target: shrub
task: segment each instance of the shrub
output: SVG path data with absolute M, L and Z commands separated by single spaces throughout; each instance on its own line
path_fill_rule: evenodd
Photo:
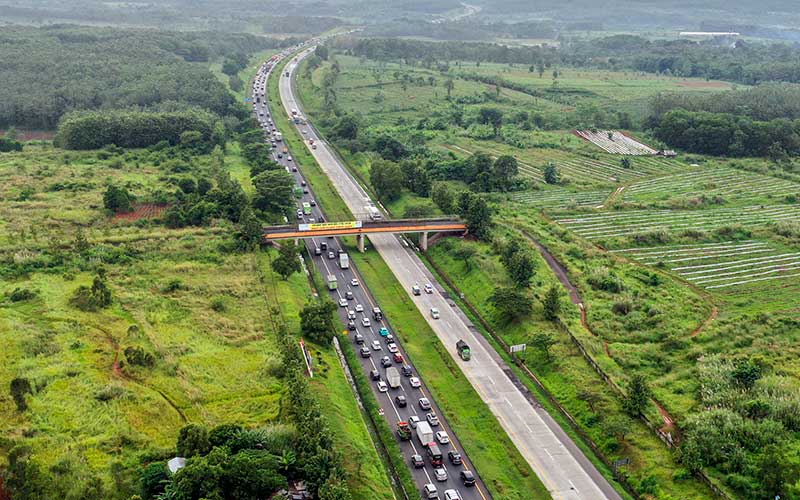
M 37 292 L 27 289 L 19 288 L 15 288 L 9 295 L 9 299 L 13 302 L 19 302 L 31 300 L 37 296 Z
M 213 311 L 220 312 L 220 313 L 226 311 L 227 308 L 224 299 L 221 297 L 216 297 L 211 300 L 211 307 Z
M 594 289 L 604 291 L 611 293 L 621 293 L 625 288 L 623 281 L 609 270 L 607 267 L 601 267 L 592 271 L 587 281 Z
M 156 359 L 154 355 L 146 351 L 141 346 L 129 346 L 124 349 L 124 354 L 125 358 L 129 364 L 137 366 L 148 367 L 154 366 Z
M 93 312 L 108 307 L 112 302 L 112 297 L 111 292 L 108 288 L 102 275 L 97 275 L 94 279 L 93 283 L 91 287 L 81 286 L 76 289 L 69 301 L 70 305 L 84 311 Z

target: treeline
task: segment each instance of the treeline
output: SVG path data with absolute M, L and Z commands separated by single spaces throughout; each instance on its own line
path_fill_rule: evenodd
M 721 156 L 767 156 L 776 160 L 784 159 L 788 156 L 800 154 L 800 120 L 777 119 L 768 121 L 758 121 L 745 117 L 721 113 L 695 112 L 680 109 L 666 112 L 654 128 L 655 136 L 669 145 L 690 152 Z
M 64 116 L 59 125 L 54 142 L 59 147 L 78 150 L 95 149 L 110 145 L 128 148 L 142 148 L 166 141 L 171 145 L 190 142 L 211 146 L 225 143 L 225 129 L 214 114 L 200 110 L 185 110 L 172 112 L 108 111 L 103 112 L 87 111 L 76 111 Z
M 557 56 L 554 49 L 538 47 L 510 47 L 505 45 L 488 43 L 440 42 L 383 38 L 366 39 L 344 38 L 334 42 L 337 47 L 349 50 L 352 54 L 376 60 L 392 61 L 400 59 L 408 61 L 423 61 L 427 60 L 446 61 L 464 60 L 469 61 L 481 61 L 503 63 L 535 64 L 540 61 L 553 61 Z
M 773 81 L 800 83 L 800 48 L 785 44 L 764 44 L 738 41 L 733 46 L 721 45 L 714 41 L 700 43 L 688 40 L 650 40 L 632 35 L 617 35 L 596 40 L 574 41 L 561 54 L 564 62 L 576 66 L 610 69 L 631 69 L 645 72 L 686 77 L 694 77 L 732 81 L 751 85 Z
M 659 94 L 652 98 L 650 103 L 652 116 L 658 119 L 666 113 L 677 108 L 691 111 L 703 111 L 715 113 L 727 113 L 749 117 L 758 120 L 770 120 L 778 118 L 796 119 L 800 118 L 800 85 L 785 83 L 766 83 L 748 89 L 709 93 L 693 93 L 689 92 L 677 93 L 672 92 Z
M 204 108 L 221 116 L 230 115 L 243 120 L 248 114 L 234 99 L 225 86 L 205 66 L 192 63 L 232 53 L 248 54 L 289 42 L 248 35 L 226 35 L 206 33 L 176 33 L 152 30 L 130 30 L 56 26 L 47 28 L 5 27 L 0 30 L 0 82 L 0 128 L 13 125 L 42 129 L 53 129 L 62 115 L 73 110 L 138 107 L 152 108 L 172 101 Z

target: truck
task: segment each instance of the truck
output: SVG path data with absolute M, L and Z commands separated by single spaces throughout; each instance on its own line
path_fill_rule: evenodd
M 401 376 L 397 368 L 393 367 L 388 367 L 386 370 L 386 377 L 388 384 L 392 389 L 396 389 L 400 387 L 401 383 Z
M 310 215 L 312 214 L 312 210 L 311 206 L 309 202 L 303 202 L 302 204 L 302 208 L 304 215 Z
M 471 357 L 471 352 L 469 347 L 467 343 L 460 339 L 457 341 L 456 346 L 458 353 L 462 360 L 469 361 Z
M 378 307 L 374 307 L 373 310 L 373 318 L 377 321 L 381 321 L 383 317 L 381 309 Z
M 329 274 L 328 276 L 327 274 L 327 279 L 328 289 L 332 291 L 337 289 L 338 287 L 337 279 L 335 275 L 331 274 Z
M 275 132 L 274 137 L 277 142 L 283 141 L 282 140 L 282 134 L 279 132 Z
M 397 432 L 398 436 L 401 440 L 406 441 L 411 440 L 412 436 L 412 433 L 408 422 L 404 421 L 399 421 L 397 424 Z
M 349 267 L 349 256 L 345 253 L 341 253 L 339 256 L 339 265 L 340 269 L 348 269 Z
M 419 441 L 422 446 L 426 446 L 429 444 L 434 442 L 434 434 L 429 424 L 425 421 L 421 421 L 417 423 L 416 430 Z
M 300 186 L 295 186 L 294 189 L 294 193 L 295 197 L 300 198 L 302 198 L 304 193 L 303 192 L 303 188 Z

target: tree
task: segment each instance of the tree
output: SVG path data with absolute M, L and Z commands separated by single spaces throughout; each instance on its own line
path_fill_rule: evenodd
M 285 213 L 291 209 L 294 205 L 294 196 L 293 192 L 294 184 L 294 180 L 289 173 L 282 169 L 280 170 L 271 170 L 260 173 L 253 180 L 255 191 L 252 202 L 254 208 L 273 214 L 280 214 Z
M 251 207 L 246 207 L 239 218 L 237 235 L 237 239 L 241 242 L 243 247 L 247 249 L 257 248 L 262 242 L 263 230 L 261 222 L 259 221 Z
M 603 419 L 602 425 L 606 434 L 614 436 L 623 441 L 630 430 L 632 426 L 630 419 L 620 415 L 612 415 Z
M 592 412 L 595 412 L 595 405 L 601 401 L 602 399 L 599 394 L 588 389 L 583 389 L 578 392 L 576 396 L 579 400 L 586 402 Z
M 512 187 L 514 179 L 518 174 L 518 162 L 513 156 L 507 155 L 499 156 L 494 162 L 493 169 L 495 187 L 500 191 L 508 191 Z
M 329 51 L 327 46 L 323 44 L 319 44 L 315 49 L 314 54 L 322 60 L 324 61 L 328 59 L 329 55 Z
M 348 114 L 339 118 L 338 122 L 333 126 L 333 135 L 342 139 L 349 140 L 354 140 L 357 138 L 359 130 L 359 126 L 356 118 L 352 115 Z
M 139 490 L 143 500 L 153 500 L 159 495 L 164 492 L 165 484 L 169 479 L 169 475 L 167 467 L 164 462 L 152 462 L 145 467 L 141 474 Z
M 405 179 L 401 168 L 397 163 L 387 160 L 377 160 L 372 162 L 370 169 L 370 181 L 378 196 L 383 201 L 392 201 L 397 199 L 401 194 Z
M 37 500 L 51 497 L 51 478 L 41 470 L 37 463 L 33 461 L 31 447 L 24 445 L 17 445 L 8 454 L 8 465 L 3 475 L 4 486 L 14 499 L 29 500 Z
M 543 175 L 544 179 L 547 184 L 558 184 L 560 181 L 560 173 L 558 168 L 555 163 L 549 162 L 544 169 Z
M 32 393 L 32 388 L 29 379 L 18 377 L 11 380 L 10 385 L 10 393 L 14 401 L 19 412 L 23 412 L 27 410 L 28 406 L 25 398 L 26 394 Z
M 737 362 L 731 375 L 734 382 L 741 387 L 746 389 L 750 389 L 754 386 L 756 381 L 761 377 L 761 367 L 751 360 L 745 360 Z
M 328 342 L 332 339 L 335 330 L 334 315 L 337 306 L 330 300 L 325 299 L 308 303 L 300 313 L 301 325 L 301 330 L 304 336 L 308 337 L 310 340 L 321 343 Z
M 516 251 L 508 261 L 507 271 L 509 276 L 516 286 L 522 288 L 526 288 L 530 286 L 530 281 L 533 277 L 535 272 L 535 263 L 531 255 L 528 251 Z
M 496 137 L 499 133 L 499 130 L 503 122 L 503 113 L 500 109 L 488 107 L 483 107 L 479 111 L 478 121 L 483 124 L 487 124 L 492 126 Z
M 93 312 L 110 306 L 112 302 L 112 294 L 106 283 L 104 272 L 100 271 L 95 277 L 91 287 L 81 286 L 76 289 L 69 301 L 70 305 L 84 311 Z
M 637 416 L 645 410 L 651 396 L 651 393 L 644 377 L 639 374 L 634 374 L 628 384 L 627 394 L 623 402 L 623 407 L 631 416 Z
M 543 60 L 539 60 L 536 64 L 536 70 L 539 77 L 540 78 L 542 78 L 545 71 L 545 64 Z
M 458 212 L 456 201 L 457 195 L 455 189 L 449 184 L 445 182 L 437 182 L 432 185 L 431 192 L 431 198 L 438 208 L 446 214 L 454 214 Z
M 761 458 L 758 464 L 758 471 L 757 476 L 761 484 L 761 498 L 790 498 L 790 489 L 797 481 L 800 474 L 800 467 L 789 459 L 784 450 L 775 445 L 770 445 L 763 450 Z
M 467 191 L 461 193 L 459 200 L 459 215 L 464 218 L 469 232 L 479 239 L 488 239 L 493 224 L 492 217 L 493 213 L 487 202 L 483 197 Z
M 464 265 L 468 268 L 466 269 L 471 269 L 472 260 L 478 252 L 474 246 L 463 243 L 452 252 L 453 257 L 464 262 Z
M 548 290 L 542 302 L 543 302 L 544 318 L 550 321 L 555 321 L 558 317 L 561 308 L 559 288 L 553 284 Z
M 240 434 L 245 429 L 239 424 L 228 423 L 219 425 L 211 429 L 209 433 L 209 443 L 213 446 L 226 446 L 229 442 Z
M 282 277 L 282 279 L 287 280 L 293 274 L 302 270 L 299 258 L 299 250 L 297 245 L 292 241 L 284 241 L 281 245 L 278 251 L 278 256 L 272 260 L 271 266 L 273 270 Z
M 622 168 L 629 169 L 632 167 L 632 163 L 629 157 L 623 157 L 620 162 Z
M 489 299 L 500 319 L 510 322 L 517 320 L 528 315 L 532 312 L 533 304 L 532 299 L 525 292 L 509 287 L 496 287 Z
M 551 361 L 551 355 L 550 348 L 557 342 L 550 333 L 538 332 L 532 335 L 530 342 L 531 347 L 537 350 L 547 361 Z
M 449 78 L 445 80 L 444 85 L 447 92 L 447 100 L 450 100 L 452 92 L 455 86 L 454 80 L 451 78 Z
M 126 188 L 113 185 L 109 185 L 103 197 L 105 208 L 115 213 L 131 212 L 133 198 Z
M 181 457 L 188 458 L 200 455 L 205 455 L 212 449 L 209 440 L 208 429 L 204 426 L 196 424 L 188 424 L 180 430 L 176 445 L 177 455 Z

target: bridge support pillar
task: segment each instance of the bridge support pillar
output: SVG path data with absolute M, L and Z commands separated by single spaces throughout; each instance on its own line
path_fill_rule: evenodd
M 358 250 L 361 254 L 365 252 L 365 235 L 360 233 L 357 237 Z
M 420 247 L 422 251 L 427 251 L 428 249 L 428 232 L 421 233 Z

